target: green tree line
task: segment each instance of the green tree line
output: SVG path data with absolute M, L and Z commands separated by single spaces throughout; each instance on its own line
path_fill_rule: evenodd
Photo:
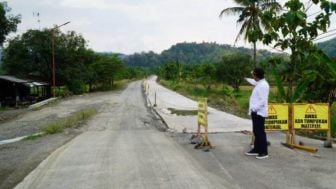
M 53 78 L 53 57 L 55 61 L 55 76 L 56 86 L 66 86 L 73 94 L 80 94 L 87 91 L 102 90 L 113 88 L 116 80 L 130 78 L 143 77 L 146 73 L 144 69 L 131 68 L 127 67 L 117 54 L 111 54 L 97 53 L 88 48 L 87 41 L 80 35 L 73 31 L 63 33 L 56 29 L 30 30 L 11 39 L 6 39 L 9 33 L 16 31 L 17 26 L 21 21 L 21 16 L 10 14 L 11 9 L 8 7 L 6 2 L 0 2 L 0 40 L 1 58 L 0 73 L 16 76 L 20 78 L 41 81 L 52 84 Z M 6 40 L 6 45 L 4 49 L 2 47 Z
M 182 43 L 179 43 L 170 47 L 169 49 L 165 50 L 159 54 L 152 52 L 153 51 L 148 52 L 136 53 L 131 55 L 125 56 L 124 60 L 128 66 L 137 67 L 149 68 L 158 67 L 170 61 L 176 61 L 180 62 L 184 64 L 197 64 L 206 62 L 209 63 L 217 63 L 222 60 L 223 55 L 240 52 L 246 54 L 251 54 L 252 50 L 247 48 L 241 47 L 234 47 L 230 45 L 221 44 L 205 42 L 201 43 L 191 42 L 186 42 Z M 277 54 L 264 50 L 257 50 L 258 60 L 262 60 L 268 57 L 272 56 Z
M 146 52 L 136 53 L 129 55 L 123 55 L 121 56 L 127 65 L 132 67 L 153 68 L 160 66 L 170 61 L 178 61 L 184 64 L 195 64 L 207 62 L 208 63 L 217 63 L 221 60 L 224 55 L 237 52 L 237 53 L 241 53 L 251 55 L 254 50 L 242 47 L 234 47 L 230 45 L 202 42 L 204 43 L 187 42 L 179 43 L 162 52 L 158 54 L 152 51 Z M 336 58 L 336 38 L 323 42 L 317 44 L 318 47 L 326 53 L 329 57 Z M 266 50 L 256 50 L 257 62 L 268 59 L 269 57 L 286 56 L 290 55 L 283 53 L 273 53 Z
M 239 91 L 240 87 L 244 81 L 244 77 L 248 77 L 250 72 L 253 69 L 251 56 L 243 53 L 235 52 L 231 52 L 223 55 L 221 60 L 216 63 L 207 63 L 207 62 L 199 64 L 184 64 L 178 61 L 170 61 L 161 66 L 158 73 L 160 77 L 166 80 L 170 80 L 177 83 L 181 81 L 181 80 L 197 84 L 202 84 L 206 89 L 210 90 L 213 85 L 219 82 L 224 83 L 231 86 L 235 91 Z
M 73 31 L 66 33 L 66 34 L 59 31 L 54 31 L 54 47 L 56 86 L 67 86 L 70 91 L 76 94 L 84 93 L 88 85 L 90 91 L 112 88 L 116 79 L 131 78 L 136 77 L 143 73 L 128 69 L 117 55 L 106 55 L 98 54 L 87 48 L 87 42 L 82 36 Z M 20 78 L 32 79 L 45 82 L 52 83 L 52 31 L 48 29 L 41 30 L 29 30 L 23 34 L 9 40 L 8 45 L 4 50 L 2 67 L 5 73 L 10 75 L 14 75 Z

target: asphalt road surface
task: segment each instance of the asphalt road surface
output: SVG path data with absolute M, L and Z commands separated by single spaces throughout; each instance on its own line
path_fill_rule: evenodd
M 146 107 L 145 102 L 140 89 L 140 82 L 130 83 L 128 87 L 120 96 L 114 97 L 104 106 L 103 111 L 98 114 L 95 118 L 88 123 L 90 125 L 88 131 L 80 135 L 70 142 L 57 150 L 37 167 L 34 171 L 25 178 L 16 188 L 58 188 L 62 189 L 67 188 L 138 188 L 136 189 L 147 188 L 235 188 L 231 181 L 232 178 L 228 175 L 224 177 L 226 173 L 223 169 L 221 175 L 211 173 L 202 166 L 178 143 L 166 132 L 162 132 L 157 128 L 161 124 Z

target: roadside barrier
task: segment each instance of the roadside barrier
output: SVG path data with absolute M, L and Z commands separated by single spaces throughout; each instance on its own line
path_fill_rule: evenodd
M 302 104 L 296 103 L 292 104 L 284 103 L 270 103 L 268 106 L 268 118 L 265 119 L 265 131 L 286 131 L 286 142 L 281 143 L 285 146 L 292 148 L 296 148 L 304 150 L 311 152 L 317 152 L 317 148 L 314 147 L 297 144 L 295 134 L 296 130 L 309 130 L 313 131 L 320 130 L 327 132 L 327 139 L 324 146 L 327 147 L 332 147 L 332 143 L 330 121 L 330 108 L 327 103 L 309 104 Z M 251 145 L 255 144 L 254 143 L 254 136 L 252 136 Z
M 156 101 L 157 97 L 156 92 L 155 90 L 154 103 L 154 105 L 152 106 L 157 107 L 157 99 Z
M 268 131 L 283 130 L 281 131 L 288 130 L 289 125 L 288 112 L 289 114 L 288 104 L 286 103 L 282 104 L 276 103 L 271 103 L 269 104 L 268 105 L 268 116 L 265 120 L 265 130 Z
M 311 152 L 317 152 L 317 148 L 314 147 L 297 144 L 295 134 L 296 130 L 305 130 L 316 131 L 318 130 L 327 132 L 327 140 L 324 146 L 327 147 L 332 147 L 332 143 L 330 121 L 330 108 L 327 103 L 307 104 L 297 103 L 291 104 L 283 103 L 285 104 L 273 103 L 268 104 L 268 111 L 269 117 L 265 121 L 265 131 L 273 131 L 277 130 L 286 131 L 286 142 L 282 143 L 285 146 L 292 148 L 296 148 L 304 150 Z M 251 144 L 255 141 L 253 136 Z
M 147 81 L 148 80 L 144 80 L 142 84 L 145 94 L 148 95 L 149 93 L 149 85 Z
M 215 148 L 211 144 L 208 137 L 208 113 L 207 98 L 200 98 L 198 101 L 198 112 L 197 121 L 198 125 L 197 132 L 195 135 L 192 135 L 191 140 L 190 138 L 192 144 L 196 144 L 195 147 L 195 149 L 199 149 L 203 148 L 204 151 L 208 151 L 212 148 Z M 202 126 L 204 128 L 204 132 L 202 134 L 201 130 Z
M 293 104 L 289 104 L 289 116 L 291 125 L 286 135 L 286 143 L 281 143 L 288 147 L 302 149 L 311 152 L 317 152 L 317 148 L 312 147 L 303 145 L 297 144 L 295 134 L 296 130 L 310 130 L 314 131 L 318 130 L 327 131 L 327 140 L 324 147 L 332 147 L 331 133 L 330 120 L 330 109 L 328 103 L 308 104 L 301 104 L 295 103 Z

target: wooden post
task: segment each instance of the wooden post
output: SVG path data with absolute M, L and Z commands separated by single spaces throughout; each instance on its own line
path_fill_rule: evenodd
M 331 106 L 329 106 L 328 113 L 328 120 L 329 118 L 328 127 L 329 127 L 328 130 L 327 137 L 327 141 L 333 142 L 332 141 L 331 137 L 332 139 L 331 132 Z
M 294 125 L 294 120 L 295 122 L 294 117 L 294 108 L 292 102 L 290 106 L 290 111 L 292 112 L 291 123 L 291 129 L 292 129 L 291 131 L 292 135 L 292 139 L 291 144 L 296 144 L 296 137 Z
M 289 122 L 290 124 L 288 129 L 289 131 L 286 137 L 286 143 L 282 143 L 283 145 L 291 148 L 295 148 L 308 151 L 313 153 L 317 152 L 317 149 L 313 147 L 301 145 L 296 144 L 296 140 L 294 124 L 295 123 L 294 116 L 294 107 L 293 103 L 290 103 L 289 106 Z
M 156 100 L 156 90 L 155 92 L 155 96 L 154 103 L 154 107 L 157 107 Z
M 207 107 L 207 99 L 205 98 L 199 101 L 198 110 L 199 111 L 198 116 L 198 127 L 197 134 L 196 136 L 202 140 L 194 147 L 197 149 L 204 148 L 204 151 L 210 151 L 208 150 L 214 147 L 212 146 L 211 145 L 208 135 L 208 120 L 207 116 L 208 112 Z M 201 126 L 204 126 L 204 133 L 201 133 Z M 203 105 L 200 105 L 201 104 Z
M 205 108 L 204 113 L 205 111 L 204 115 L 205 113 L 205 119 L 206 121 L 205 120 L 206 124 L 204 125 L 205 131 L 205 145 L 208 146 L 209 146 L 208 133 L 208 116 L 207 118 L 208 112 L 207 99 L 205 99 L 205 103 L 203 104 L 205 104 Z
M 333 143 L 332 139 L 331 126 L 331 106 L 329 102 L 328 111 L 328 125 L 327 138 L 324 144 L 324 147 L 328 148 L 332 148 L 332 143 Z

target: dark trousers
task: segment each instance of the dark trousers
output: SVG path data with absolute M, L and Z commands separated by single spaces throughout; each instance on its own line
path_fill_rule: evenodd
M 257 153 L 262 154 L 268 154 L 267 143 L 267 139 L 265 131 L 265 125 L 264 127 L 265 122 L 265 118 L 261 116 L 254 112 L 253 111 L 251 115 L 252 117 L 253 131 L 255 138 L 254 145 L 254 149 Z

